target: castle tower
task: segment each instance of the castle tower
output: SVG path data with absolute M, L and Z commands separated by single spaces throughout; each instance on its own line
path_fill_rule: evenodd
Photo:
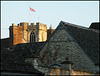
M 11 27 L 10 25 L 9 32 L 10 30 L 10 35 L 11 45 L 15 45 L 20 43 L 24 43 L 37 42 L 42 42 L 47 40 L 47 25 L 45 24 L 43 24 L 39 22 L 35 23 L 37 24 L 35 26 L 34 23 L 31 23 L 29 26 L 29 23 L 23 22 L 17 25 L 17 26 L 14 24 L 13 23 Z

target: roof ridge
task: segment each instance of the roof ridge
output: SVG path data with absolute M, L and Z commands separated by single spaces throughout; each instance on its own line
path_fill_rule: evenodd
M 88 27 L 85 27 L 83 26 L 70 23 L 68 22 L 62 21 L 60 22 L 64 24 L 64 26 L 68 26 L 69 24 L 69 26 L 79 28 L 84 29 L 90 31 L 96 32 L 99 33 L 99 30 L 92 29 Z
M 74 26 L 72 25 L 74 25 L 78 27 L 89 28 L 87 27 L 83 27 L 85 26 L 78 25 L 71 23 L 63 21 L 60 22 L 67 24 Z
M 62 21 L 59 23 L 58 27 L 56 27 L 56 29 L 54 31 L 46 41 L 37 52 L 36 54 L 38 54 L 41 50 L 49 41 L 54 34 L 58 29 L 58 28 L 60 25 L 60 24 Z

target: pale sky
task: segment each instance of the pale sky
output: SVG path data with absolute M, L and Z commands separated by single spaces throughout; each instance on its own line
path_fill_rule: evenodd
M 9 26 L 11 26 L 13 22 L 16 25 L 22 22 L 29 22 L 29 12 L 30 14 L 30 22 L 33 23 L 39 22 L 45 24 L 47 24 L 48 29 L 49 28 L 51 24 L 54 29 L 58 26 L 58 23 L 59 25 L 60 21 L 63 21 L 78 25 L 86 27 L 89 27 L 92 22 L 99 22 L 99 1 L 1 1 L 1 38 L 5 38 L 9 37 Z M 37 11 L 35 12 L 33 12 L 29 11 L 29 6 L 34 9 Z

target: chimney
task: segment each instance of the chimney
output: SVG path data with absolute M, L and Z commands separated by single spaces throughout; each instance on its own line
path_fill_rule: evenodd
M 52 29 L 52 25 L 50 25 L 50 29 Z

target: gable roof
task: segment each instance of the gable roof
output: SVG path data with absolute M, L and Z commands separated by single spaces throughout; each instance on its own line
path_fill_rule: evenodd
M 98 33 L 98 31 L 96 30 L 89 29 L 85 27 L 82 27 L 82 26 L 77 26 L 78 25 L 70 24 L 70 23 L 68 23 L 66 24 L 67 23 L 62 21 L 59 24 L 58 27 L 55 29 L 55 31 L 52 33 L 52 35 L 49 37 L 49 39 L 46 41 L 46 43 L 44 43 L 40 50 L 37 51 L 37 53 L 39 56 L 44 56 L 45 58 L 42 58 L 46 60 L 46 63 L 48 60 L 45 59 L 45 58 L 48 58 L 50 54 L 51 55 L 50 52 L 53 51 L 53 52 L 56 51 L 57 52 L 60 49 L 59 53 L 63 52 L 63 56 L 60 56 L 60 58 L 62 58 L 63 61 L 64 56 L 68 56 L 68 54 L 70 54 L 69 58 L 72 60 L 72 62 L 75 64 L 74 69 L 76 69 L 76 70 L 84 70 L 84 71 L 90 71 L 93 72 L 95 70 L 96 72 L 97 68 L 95 67 L 94 63 L 91 61 L 92 59 L 90 56 L 88 56 L 88 53 L 86 51 L 84 51 L 84 49 L 88 49 L 88 47 L 86 48 L 80 45 L 80 43 L 77 40 L 78 37 L 81 37 L 77 35 L 83 34 L 81 33 L 80 32 L 82 32 L 82 30 L 84 30 L 83 33 L 84 33 L 84 31 L 85 31 L 85 35 L 87 31 L 90 30 L 89 33 L 91 35 L 91 31 L 93 31 L 93 34 L 94 32 Z M 71 44 L 69 46 L 67 45 L 67 42 L 70 42 L 72 40 L 72 42 L 74 41 L 75 42 L 75 45 L 72 46 L 77 46 L 75 47 L 76 50 L 73 49 L 73 48 L 70 47 Z M 57 36 L 54 36 L 57 35 L 58 33 L 60 33 L 59 35 L 60 37 L 58 37 L 59 38 L 62 36 L 62 34 L 64 34 L 65 38 L 64 37 L 62 39 L 59 39 L 57 40 Z M 71 39 L 67 40 L 68 38 L 66 38 L 67 36 L 66 35 L 71 36 Z M 76 36 L 75 37 L 73 36 L 74 33 L 77 33 L 77 34 L 75 34 Z M 65 29 L 66 33 L 63 33 Z M 66 51 L 67 53 L 66 55 L 64 55 Z M 74 54 L 75 52 L 79 54 Z M 77 55 L 76 59 L 74 56 L 76 56 Z M 61 33 L 62 30 L 63 30 L 62 34 Z M 83 35 L 83 39 L 85 40 Z M 98 38 L 97 38 L 97 42 L 98 42 Z M 74 33 L 70 32 L 73 31 Z M 58 50 L 55 49 L 59 48 Z M 80 50 L 77 50 L 77 49 L 80 49 Z M 41 60 L 41 57 L 40 57 L 40 60 Z M 69 28 L 67 28 L 68 26 Z M 80 29 L 82 29 L 81 31 Z M 77 30 L 79 30 L 78 32 Z M 79 32 L 80 34 L 78 34 Z M 64 46 L 66 46 L 65 48 Z M 66 48 L 68 46 L 68 48 Z M 72 52 L 70 52 L 71 50 Z M 43 55 L 45 53 L 45 55 Z M 46 55 L 47 57 L 45 57 Z M 73 62 L 74 60 L 75 62 Z M 63 49 L 63 50 L 60 50 Z M 74 29 L 74 28 L 76 28 Z M 75 38 L 75 37 L 77 37 Z M 63 40 L 63 39 L 65 39 Z M 64 43 L 62 44 L 62 43 Z M 88 44 L 89 45 L 89 43 Z M 50 45 L 48 46 L 48 45 Z M 60 48 L 62 48 L 60 49 Z M 47 54 L 47 53 L 49 53 Z M 82 57 L 81 56 L 82 55 Z M 72 56 L 70 57 L 70 56 Z M 94 57 L 92 56 L 92 57 Z M 58 60 L 60 60 L 58 59 Z M 51 61 L 53 61 L 51 60 Z M 86 31 L 85 30 L 86 30 Z M 69 34 L 69 35 L 68 35 Z M 60 36 L 61 35 L 61 36 Z M 82 36 L 82 35 L 81 35 Z M 78 37 L 77 36 L 78 36 Z M 85 36 L 86 37 L 86 36 Z M 70 37 L 69 37 L 70 38 Z M 65 40 L 66 39 L 66 40 Z M 65 40 L 65 41 L 64 40 Z M 86 40 L 87 41 L 87 40 Z M 63 48 L 64 47 L 64 48 Z M 79 55 L 79 56 L 78 56 Z M 59 57 L 58 58 L 59 58 Z M 90 58 L 89 57 L 90 57 Z M 72 58 L 72 59 L 71 59 Z M 77 58 L 78 58 L 78 59 Z M 91 59 L 90 59 L 91 58 Z M 50 60 L 50 59 L 49 59 Z M 81 59 L 81 60 L 80 60 Z M 97 60 L 98 61 L 98 60 Z M 49 62 L 48 62 L 49 63 Z M 86 65 L 87 64 L 87 65 Z
M 92 59 L 95 64 L 99 64 L 99 31 L 97 30 L 93 30 L 95 29 L 88 28 L 81 26 L 69 23 L 61 21 L 61 22 L 67 29 L 72 36 L 78 43 L 82 48 L 82 50 L 83 48 L 85 52 L 91 59 L 91 61 Z

